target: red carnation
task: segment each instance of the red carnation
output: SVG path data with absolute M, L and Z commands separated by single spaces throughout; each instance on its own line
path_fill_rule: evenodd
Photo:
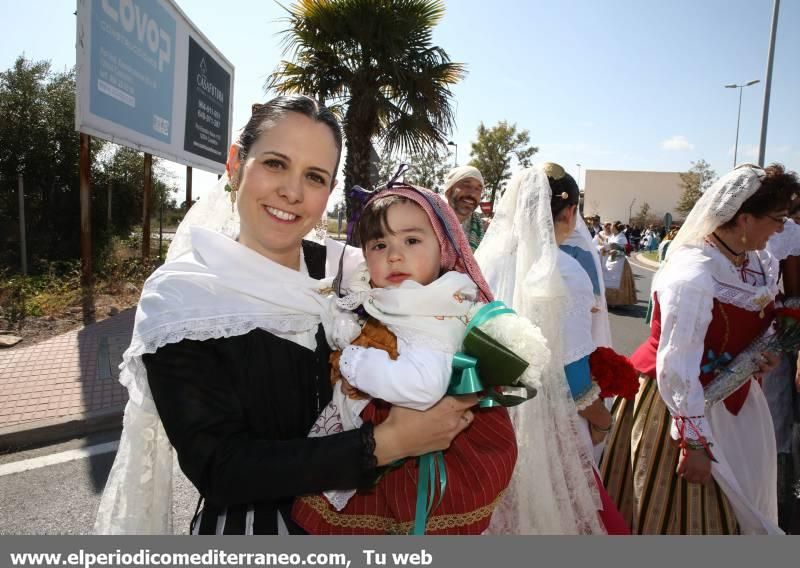
M 619 396 L 633 401 L 639 389 L 639 374 L 629 359 L 617 353 L 612 349 L 605 347 L 599 347 L 591 354 L 589 362 L 592 377 L 601 389 L 600 396 L 604 398 Z

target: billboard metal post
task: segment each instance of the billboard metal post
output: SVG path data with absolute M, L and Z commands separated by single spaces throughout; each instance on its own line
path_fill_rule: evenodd
M 142 243 L 142 259 L 148 259 L 150 255 L 150 237 L 151 239 L 150 225 L 152 177 L 152 155 L 145 152 L 144 159 L 143 208 Z
M 186 189 L 185 208 L 187 212 L 191 208 L 192 204 L 192 167 L 187 165 L 186 170 Z
M 24 189 L 23 174 L 18 174 L 18 192 L 19 214 L 20 242 L 21 266 L 23 275 L 27 277 L 27 262 L 26 239 L 25 213 L 24 208 Z
M 81 282 L 83 287 L 92 287 L 92 254 L 90 200 L 90 142 L 91 138 L 88 134 L 80 133 L 80 155 L 79 168 L 80 190 L 80 217 L 81 233 L 80 240 L 82 276 Z

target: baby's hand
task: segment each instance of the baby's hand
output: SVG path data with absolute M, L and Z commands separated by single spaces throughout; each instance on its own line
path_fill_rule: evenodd
M 342 393 L 348 398 L 357 400 L 367 398 L 367 397 L 363 392 L 356 388 L 351 385 L 343 376 L 340 380 L 341 384 Z
M 350 397 L 358 392 L 345 378 L 341 378 L 341 385 L 342 391 L 346 396 Z

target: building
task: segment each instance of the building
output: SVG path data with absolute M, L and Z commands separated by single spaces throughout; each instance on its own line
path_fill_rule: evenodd
M 665 172 L 602 170 L 587 169 L 585 173 L 584 208 L 584 217 L 599 215 L 603 221 L 619 221 L 627 223 L 641 212 L 642 205 L 646 203 L 649 207 L 648 216 L 651 222 L 661 221 L 666 213 L 671 213 L 675 221 L 683 218 L 675 209 L 683 190 L 681 185 L 680 172 Z

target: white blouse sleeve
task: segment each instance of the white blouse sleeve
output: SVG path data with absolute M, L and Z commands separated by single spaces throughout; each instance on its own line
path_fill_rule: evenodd
M 712 290 L 687 282 L 681 282 L 657 292 L 661 313 L 661 333 L 657 355 L 657 380 L 659 392 L 672 416 L 688 418 L 706 440 L 713 443 L 712 433 L 704 415 L 704 393 L 699 378 L 704 351 L 705 336 L 712 319 L 713 295 Z M 686 423 L 685 438 L 698 439 L 698 433 Z M 677 424 L 673 421 L 671 432 L 673 439 L 680 439 Z
M 351 346 L 344 348 L 340 361 L 340 370 L 345 379 L 353 386 L 375 398 L 379 398 L 392 404 L 418 410 L 426 410 L 434 405 L 444 396 L 450 382 L 453 354 L 416 345 L 404 345 L 396 360 L 392 360 L 387 352 L 379 349 Z

